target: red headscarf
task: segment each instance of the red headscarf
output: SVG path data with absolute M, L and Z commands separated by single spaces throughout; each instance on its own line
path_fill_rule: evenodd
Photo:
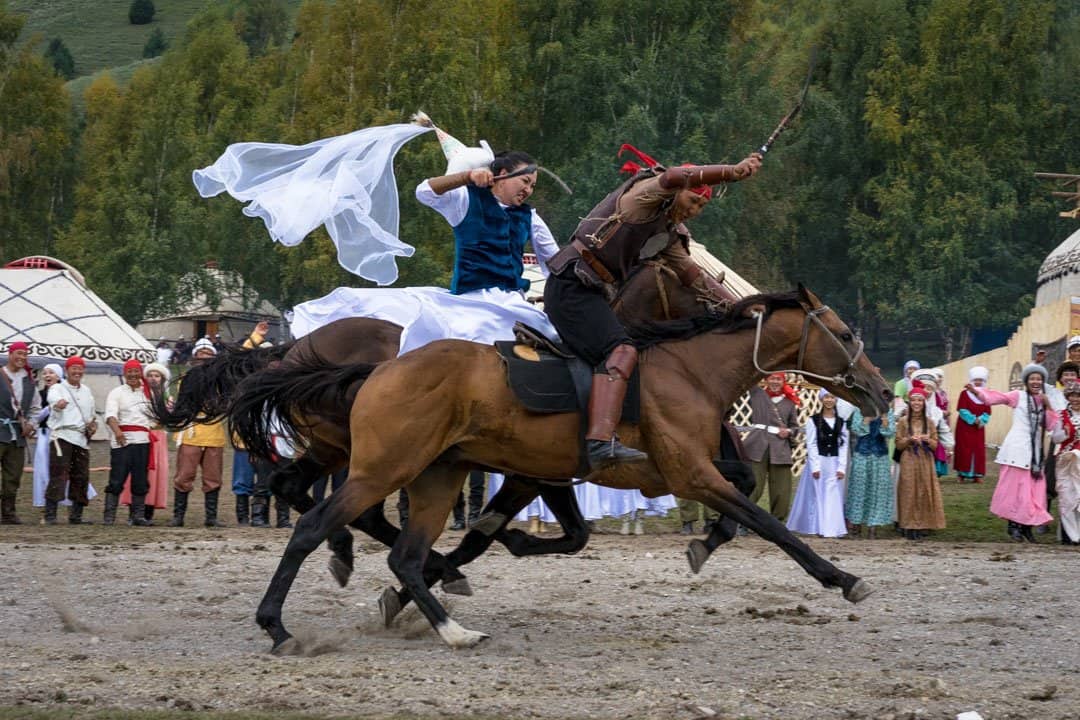
M 783 396 L 788 398 L 791 402 L 797 406 L 801 406 L 801 400 L 795 391 L 786 381 L 786 375 L 780 371 L 769 375 L 768 378 L 778 378 L 782 381 L 782 385 L 780 391 L 774 392 L 766 386 L 765 390 L 769 397 L 778 397 Z
M 645 163 L 651 169 L 661 165 L 658 161 L 630 144 L 625 143 L 620 147 L 617 157 L 621 157 L 623 152 L 628 151 L 634 154 Z M 713 189 L 708 184 L 687 188 L 692 192 L 708 199 L 712 199 Z M 631 174 L 636 174 L 642 170 L 642 166 L 632 161 L 627 161 L 620 167 L 620 172 Z M 695 167 L 690 163 L 684 163 L 678 167 Z
M 85 362 L 82 357 L 76 356 L 71 356 L 66 360 L 65 365 L 65 369 L 69 369 L 73 366 L 77 365 L 85 368 Z
M 911 389 L 908 393 L 909 398 L 913 395 L 920 395 L 925 401 L 929 396 L 929 391 L 921 380 L 913 380 Z
M 140 361 L 136 359 L 130 359 L 123 364 L 123 371 L 125 374 L 128 370 L 135 369 L 140 372 L 141 386 L 144 394 L 148 399 L 151 398 L 151 392 L 148 384 L 143 376 L 143 367 Z
M 29 348 L 26 342 L 20 341 L 16 341 L 9 344 L 7 352 L 10 353 L 14 351 L 21 350 L 29 352 Z

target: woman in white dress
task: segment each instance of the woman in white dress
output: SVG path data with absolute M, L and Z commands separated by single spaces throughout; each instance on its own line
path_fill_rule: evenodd
M 836 412 L 837 398 L 823 389 L 820 393 L 822 410 L 808 419 L 804 428 L 807 450 L 807 460 L 795 494 L 791 511 L 786 524 L 790 531 L 826 537 L 842 537 L 847 533 L 844 515 L 844 479 L 846 475 L 848 451 L 848 428 Z

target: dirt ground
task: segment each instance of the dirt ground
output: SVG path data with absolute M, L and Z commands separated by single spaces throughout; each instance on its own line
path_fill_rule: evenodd
M 383 551 L 370 542 L 358 542 L 357 571 L 349 588 L 339 589 L 326 570 L 327 551 L 321 549 L 304 565 L 285 610 L 284 622 L 305 645 L 307 657 L 272 657 L 269 639 L 254 625 L 254 610 L 289 535 L 285 530 L 63 527 L 0 528 L 0 705 L 85 711 L 119 708 L 301 712 L 319 715 L 535 718 L 949 718 L 972 709 L 986 718 L 1080 718 L 1077 570 L 1080 552 L 1052 546 L 811 540 L 817 551 L 870 582 L 877 592 L 857 607 L 819 586 L 780 550 L 756 538 L 740 538 L 718 551 L 697 577 L 690 574 L 683 556 L 685 539 L 676 535 L 597 536 L 580 555 L 515 560 L 500 548 L 466 569 L 477 595 L 446 601 L 462 626 L 491 633 L 492 639 L 471 650 L 450 651 L 415 610 L 408 610 L 391 629 L 382 628 L 375 600 L 391 579 Z M 459 536 L 453 532 L 439 543 L 446 547 Z

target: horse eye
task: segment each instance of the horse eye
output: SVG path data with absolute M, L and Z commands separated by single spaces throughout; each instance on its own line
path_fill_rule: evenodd
M 841 335 L 841 339 L 845 342 L 850 342 L 854 339 L 853 338 L 852 334 L 850 332 L 846 332 Z

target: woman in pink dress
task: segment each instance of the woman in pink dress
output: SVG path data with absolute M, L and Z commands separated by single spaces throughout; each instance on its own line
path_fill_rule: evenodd
M 1046 510 L 1046 481 L 1043 472 L 1045 463 L 1044 442 L 1046 433 L 1055 429 L 1060 420 L 1058 413 L 1051 409 L 1045 390 L 1047 371 L 1041 365 L 1029 364 L 1022 370 L 1023 389 L 1005 393 L 968 385 L 964 388 L 988 405 L 1007 405 L 1013 409 L 1012 424 L 999 450 L 995 461 L 1000 465 L 999 479 L 989 507 L 992 513 L 1008 521 L 1008 534 L 1013 541 L 1036 543 L 1031 527 L 1051 522 L 1052 517 Z
M 168 449 L 165 432 L 160 429 L 152 429 L 150 433 L 151 442 L 150 459 L 148 470 L 148 479 L 149 489 L 145 501 L 145 520 L 152 520 L 156 508 L 167 508 L 169 482 L 168 459 Z M 171 373 L 165 366 L 158 363 L 149 363 L 144 370 L 144 381 L 151 391 L 167 393 Z M 120 496 L 120 503 L 131 506 L 130 479 L 125 485 Z

